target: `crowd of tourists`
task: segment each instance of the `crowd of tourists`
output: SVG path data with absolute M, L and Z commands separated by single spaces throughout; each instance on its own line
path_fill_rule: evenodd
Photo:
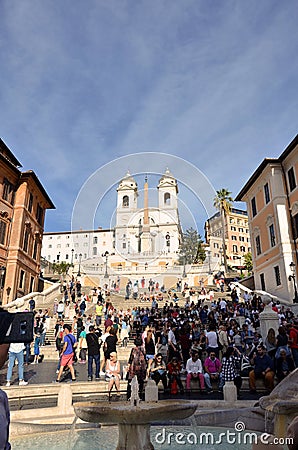
M 150 305 L 117 310 L 99 288 L 90 295 L 96 298 L 96 305 L 89 304 L 88 315 L 81 303 L 86 301 L 84 295 L 76 305 L 72 325 L 64 324 L 64 314 L 56 311 L 58 320 L 55 329 L 56 345 L 60 355 L 60 361 L 57 370 L 57 381 L 60 381 L 65 366 L 71 368 L 76 360 L 82 364 L 87 364 L 88 380 L 106 378 L 109 382 L 109 391 L 114 385 L 119 393 L 120 379 L 124 375 L 128 382 L 128 397 L 132 378 L 136 375 L 141 391 L 147 378 L 152 378 L 157 384 L 161 382 L 165 391 L 174 394 L 197 387 L 202 393 L 211 393 L 215 388 L 221 392 L 226 381 L 234 381 L 239 396 L 243 379 L 248 376 L 251 393 L 256 391 L 256 379 L 262 378 L 269 393 L 273 388 L 275 383 L 280 381 L 298 366 L 298 321 L 290 309 L 278 304 L 271 303 L 272 309 L 277 313 L 279 322 L 278 333 L 272 327 L 264 340 L 260 334 L 260 315 L 264 307 L 260 296 L 245 293 L 241 296 L 238 289 L 232 285 L 229 293 L 216 300 L 212 298 L 207 301 L 193 289 L 185 288 L 179 295 L 179 301 L 166 302 L 161 308 L 158 303 L 164 294 L 159 291 L 150 296 Z M 134 338 L 134 347 L 131 351 L 127 366 L 120 367 L 117 354 L 118 345 L 126 346 L 129 338 Z M 69 334 L 75 337 L 74 341 L 70 342 Z M 221 285 L 219 290 L 225 294 Z M 71 372 L 73 380 L 76 376 Z
M 243 378 L 248 376 L 250 391 L 256 392 L 256 379 L 263 378 L 266 389 L 270 392 L 274 386 L 298 366 L 298 320 L 290 309 L 278 304 L 271 303 L 272 309 L 277 313 L 279 324 L 278 332 L 270 328 L 265 339 L 260 336 L 260 315 L 264 307 L 260 297 L 246 292 L 241 296 L 237 285 L 229 285 L 229 292 L 225 292 L 226 286 L 221 282 L 217 287 L 222 296 L 216 299 L 202 286 L 197 290 L 179 285 L 174 293 L 162 292 L 153 280 L 151 293 L 138 294 L 139 305 L 144 296 L 151 302 L 145 306 L 141 305 L 130 309 L 116 309 L 111 302 L 107 286 L 95 289 L 87 295 L 83 292 L 80 283 L 73 280 L 62 285 L 63 300 L 54 302 L 53 313 L 57 320 L 55 327 L 55 341 L 59 359 L 57 370 L 57 383 L 63 379 L 65 369 L 69 368 L 72 380 L 76 381 L 75 363 L 86 364 L 89 381 L 104 379 L 109 380 L 109 392 L 114 386 L 119 394 L 121 376 L 127 379 L 129 396 L 131 380 L 136 374 L 141 391 L 147 378 L 152 378 L 157 384 L 161 382 L 165 391 L 174 395 L 195 388 L 204 393 L 211 393 L 214 389 L 222 391 L 226 381 L 233 381 L 240 396 Z M 33 362 L 37 364 L 40 359 L 40 347 L 46 344 L 46 334 L 49 328 L 50 314 L 48 310 L 36 310 L 32 300 L 28 307 L 35 312 Z M 15 360 L 19 363 L 19 383 L 24 386 L 22 357 L 25 364 L 29 364 L 30 345 L 12 344 L 9 354 L 9 363 L 7 375 L 7 385 L 9 387 Z M 119 362 L 117 352 L 119 346 L 126 347 L 130 338 L 135 341 L 127 365 Z

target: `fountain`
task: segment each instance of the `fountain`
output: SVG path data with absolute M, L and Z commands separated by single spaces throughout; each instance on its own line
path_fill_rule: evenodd
M 297 389 L 298 375 L 298 369 L 296 368 L 293 372 L 288 375 L 285 379 L 281 381 L 269 395 L 260 399 L 260 407 L 266 411 L 266 417 L 265 430 L 268 432 L 273 434 L 278 437 L 283 437 L 287 435 L 287 429 L 290 423 L 298 415 L 298 393 Z
M 198 405 L 193 402 L 181 400 L 175 401 L 169 400 L 157 401 L 140 401 L 137 377 L 135 376 L 131 384 L 131 396 L 128 402 L 112 402 L 104 404 L 100 402 L 82 402 L 74 404 L 74 409 L 77 416 L 84 421 L 88 422 L 97 423 L 118 424 L 119 434 L 118 442 L 116 450 L 149 450 L 154 449 L 150 439 L 150 424 L 160 422 L 167 420 L 184 419 L 191 416 L 195 411 Z

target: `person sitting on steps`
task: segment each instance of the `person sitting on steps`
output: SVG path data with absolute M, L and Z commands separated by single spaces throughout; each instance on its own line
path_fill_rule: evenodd
M 260 378 L 264 380 L 265 386 L 270 393 L 274 387 L 274 375 L 275 377 L 274 368 L 274 363 L 272 359 L 266 354 L 266 349 L 264 345 L 260 344 L 257 348 L 257 353 L 254 353 L 253 357 L 251 362 L 254 367 L 254 369 L 249 372 L 249 385 L 251 393 L 256 393 L 256 379 Z
M 117 396 L 120 396 L 120 380 L 121 376 L 120 363 L 117 359 L 117 353 L 115 352 L 111 352 L 110 355 L 110 359 L 107 359 L 105 372 L 106 378 L 107 378 L 109 382 L 108 387 L 109 397 L 110 395 L 114 384 L 117 392 Z

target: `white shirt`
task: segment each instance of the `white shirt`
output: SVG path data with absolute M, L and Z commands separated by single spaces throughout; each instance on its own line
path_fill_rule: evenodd
M 9 352 L 15 353 L 19 353 L 25 349 L 25 347 L 24 343 L 11 343 L 9 348 Z
M 177 343 L 176 338 L 174 332 L 170 329 L 168 333 L 168 342 L 171 342 L 175 347 Z
M 193 360 L 191 357 L 189 360 L 188 358 L 186 365 L 186 369 L 187 373 L 203 373 L 203 370 L 201 361 L 198 357 L 197 361 L 193 361 Z
M 207 332 L 206 336 L 208 340 L 208 346 L 214 348 L 218 347 L 217 337 L 217 333 L 214 331 L 211 331 Z

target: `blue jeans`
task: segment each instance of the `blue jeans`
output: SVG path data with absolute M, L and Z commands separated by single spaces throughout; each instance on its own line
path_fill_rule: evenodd
M 210 375 L 206 372 L 204 375 L 205 384 L 208 390 L 211 390 L 212 388 L 211 380 Z M 224 384 L 223 378 L 221 373 L 219 373 L 219 377 L 217 383 L 218 381 L 218 389 L 222 389 Z
M 19 380 L 23 380 L 24 374 L 24 352 L 22 351 L 18 353 L 9 352 L 9 360 L 7 376 L 7 381 L 11 381 L 13 368 L 15 360 L 17 359 L 18 363 L 18 370 Z
M 100 362 L 100 356 L 99 354 L 97 355 L 88 355 L 88 377 L 90 377 L 92 378 L 93 373 L 93 369 L 92 364 L 93 366 L 93 359 L 95 362 L 95 377 L 98 378 L 99 378 Z

